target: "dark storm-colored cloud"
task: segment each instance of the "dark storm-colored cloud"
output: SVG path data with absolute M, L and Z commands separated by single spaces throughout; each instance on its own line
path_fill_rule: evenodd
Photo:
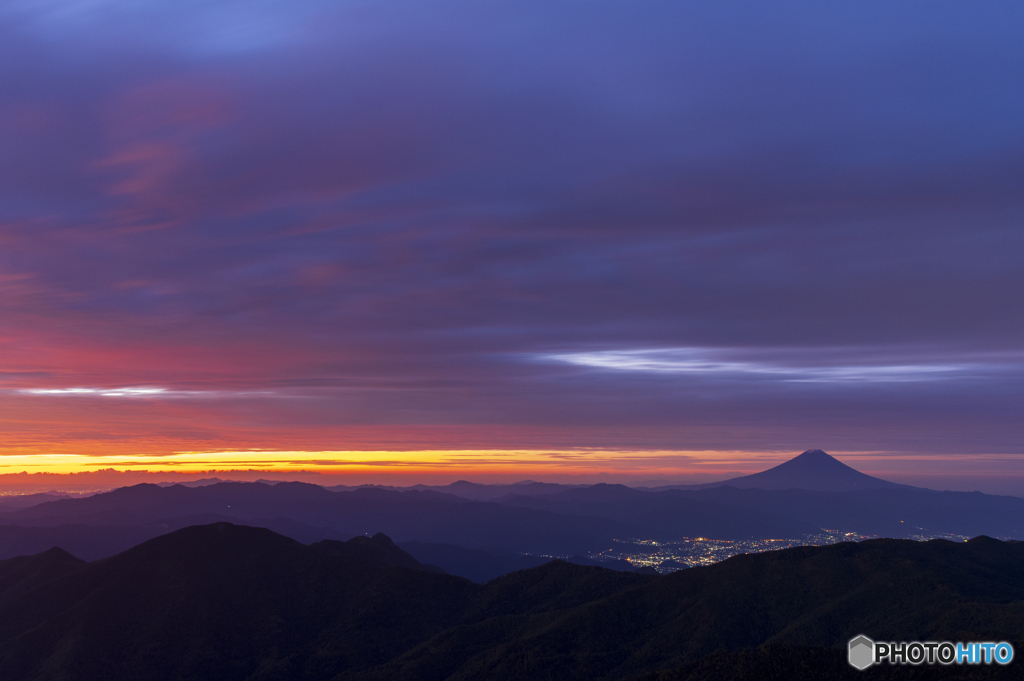
M 837 422 L 866 448 L 950 425 L 976 434 L 970 449 L 1004 449 L 1020 436 L 1020 339 L 1024 334 L 1023 205 L 1018 178 L 1024 176 L 1021 10 L 1017 5 L 748 3 L 218 3 L 108 2 L 14 3 L 0 15 L 0 147 L 0 305 L 4 382 L 14 390 L 123 391 L 144 387 L 231 400 L 261 391 L 301 397 L 310 422 L 557 425 L 750 429 L 735 439 L 750 447 L 768 427 L 825 432 Z M 762 372 L 633 372 L 596 364 L 541 359 L 690 350 L 747 364 L 818 372 L 816 381 L 788 381 Z M 918 376 L 939 366 L 973 367 L 930 381 L 833 381 L 851 366 Z M 293 408 L 262 399 L 251 409 L 288 422 Z M 20 393 L 25 399 L 54 400 L 63 393 Z

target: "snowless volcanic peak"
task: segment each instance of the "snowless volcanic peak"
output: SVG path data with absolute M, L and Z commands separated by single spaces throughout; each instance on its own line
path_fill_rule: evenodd
M 844 464 L 820 449 L 811 449 L 786 462 L 762 472 L 725 481 L 719 484 L 742 488 L 779 489 L 802 489 L 820 491 L 849 491 L 869 489 L 896 488 L 900 485 L 864 474 Z

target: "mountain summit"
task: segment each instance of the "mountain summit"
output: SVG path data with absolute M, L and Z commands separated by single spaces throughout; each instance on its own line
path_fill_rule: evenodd
M 715 486 L 726 485 L 738 488 L 781 489 L 799 489 L 836 492 L 872 489 L 896 489 L 904 486 L 867 475 L 854 469 L 819 449 L 811 449 L 788 461 L 762 472 L 717 483 Z

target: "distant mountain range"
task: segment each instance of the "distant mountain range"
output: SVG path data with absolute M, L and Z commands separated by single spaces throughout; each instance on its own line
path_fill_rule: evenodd
M 875 489 L 913 488 L 863 474 L 819 449 L 808 450 L 788 461 L 763 472 L 710 483 L 694 484 L 669 484 L 658 486 L 637 488 L 647 491 L 661 491 L 671 489 L 705 489 L 724 486 L 777 490 L 788 489 L 799 489 L 815 491 L 851 491 Z M 482 501 L 498 501 L 510 496 L 540 496 L 589 487 L 591 485 L 571 485 L 537 482 L 529 480 L 511 484 L 487 485 L 461 480 L 444 486 L 415 485 L 410 487 L 371 486 L 391 491 L 434 491 Z M 338 485 L 326 488 L 338 491 L 348 491 L 369 486 L 354 486 Z M 193 485 L 210 484 L 210 480 L 193 482 Z
M 879 640 L 1024 640 L 1024 544 L 978 538 L 969 542 L 878 540 L 738 556 L 716 565 L 659 576 L 645 576 L 554 561 L 479 585 L 422 564 L 382 535 L 304 545 L 265 529 L 220 523 L 177 530 L 102 561 L 85 563 L 59 549 L 0 562 L 0 677 L 6 681 L 54 679 L 120 681 L 189 679 L 246 680 L 515 680 L 594 679 L 600 681 L 748 679 L 864 679 L 845 662 L 845 643 L 861 633 Z M 866 673 L 883 678 L 953 678 L 957 672 L 999 672 L 992 669 L 878 667 Z
M 401 487 L 378 485 L 366 485 L 356 486 L 340 485 L 325 487 L 333 491 L 351 491 L 359 489 L 371 488 L 390 491 L 430 491 L 454 495 L 462 498 L 480 501 L 494 501 L 512 495 L 533 495 L 552 494 L 571 489 L 588 487 L 589 485 L 577 485 L 553 483 L 545 483 L 528 480 L 510 484 L 483 484 L 460 480 L 447 485 L 441 486 L 417 485 Z
M 0 497 L 0 512 L 5 511 L 19 510 L 24 508 L 28 508 L 48 501 L 52 501 L 67 497 L 65 495 L 42 493 L 37 494 L 15 495 Z
M 265 527 L 306 544 L 383 532 L 401 544 L 416 543 L 411 552 L 466 578 L 482 580 L 530 565 L 546 557 L 592 556 L 612 548 L 616 539 L 648 539 L 665 543 L 699 536 L 728 540 L 767 539 L 799 539 L 824 528 L 870 536 L 907 537 L 938 534 L 1024 538 L 1024 499 L 971 493 L 941 492 L 897 485 L 863 475 L 820 451 L 811 450 L 773 469 L 722 484 L 691 489 L 635 489 L 620 485 L 567 486 L 533 482 L 494 486 L 458 483 L 441 488 L 395 489 L 364 487 L 335 490 L 300 482 L 250 483 L 209 481 L 195 487 L 142 484 L 84 498 L 14 497 L 0 500 L 0 559 L 38 553 L 56 545 L 87 561 L 110 556 L 152 538 L 191 525 L 225 522 Z

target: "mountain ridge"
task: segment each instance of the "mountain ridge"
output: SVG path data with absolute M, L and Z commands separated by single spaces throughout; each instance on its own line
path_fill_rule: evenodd
M 74 676 L 79 681 L 195 678 L 327 681 L 331 679 L 487 679 L 495 681 L 576 678 L 616 681 L 686 670 L 690 679 L 714 678 L 691 672 L 702 664 L 727 669 L 740 656 L 755 667 L 748 678 L 771 678 L 771 658 L 756 658 L 765 645 L 806 651 L 831 670 L 829 678 L 861 678 L 845 664 L 845 641 L 860 632 L 881 640 L 1021 640 L 1024 636 L 1024 545 L 979 537 L 970 542 L 874 540 L 736 556 L 717 564 L 651 577 L 554 561 L 479 585 L 453 576 L 380 563 L 357 551 L 372 544 L 393 546 L 388 537 L 366 537 L 351 544 L 355 553 L 339 555 L 324 547 L 306 546 L 264 529 L 220 523 L 178 530 L 101 561 L 80 565 L 59 552 L 0 563 L 0 576 L 10 567 L 32 563 L 63 565 L 59 573 L 6 598 L 0 589 L 0 678 L 17 681 Z M 791 667 L 785 677 L 802 681 L 821 678 L 820 669 Z

